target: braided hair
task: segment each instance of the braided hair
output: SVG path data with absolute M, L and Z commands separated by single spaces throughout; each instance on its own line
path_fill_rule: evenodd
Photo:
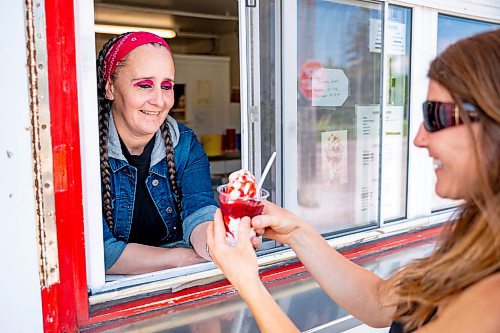
M 103 67 L 105 58 L 108 52 L 115 43 L 130 32 L 115 36 L 105 43 L 99 54 L 96 63 L 97 73 L 98 118 L 101 181 L 102 191 L 103 215 L 111 232 L 114 230 L 114 222 L 111 204 L 111 192 L 110 169 L 108 150 L 109 126 L 109 118 L 111 114 L 112 100 L 106 99 L 106 82 L 104 79 Z M 182 192 L 176 181 L 176 168 L 174 158 L 174 151 L 167 120 L 166 118 L 160 128 L 165 144 L 168 175 L 169 184 L 174 195 L 175 207 L 180 217 L 181 209 Z M 115 73 L 112 73 L 110 80 L 114 79 Z M 123 64 L 124 59 L 117 67 Z

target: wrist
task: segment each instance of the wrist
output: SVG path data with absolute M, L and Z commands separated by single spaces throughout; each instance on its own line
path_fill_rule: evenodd
M 308 239 L 309 237 L 308 235 L 312 232 L 314 232 L 314 229 L 308 224 L 301 221 L 299 221 L 296 228 L 295 229 L 291 234 L 289 238 L 288 245 L 291 247 L 298 246 Z
M 258 300 L 261 296 L 263 292 L 267 292 L 263 284 L 258 275 L 254 276 L 248 278 L 250 279 L 244 279 L 247 281 L 242 281 L 242 283 L 234 286 L 238 291 L 242 298 L 246 301 L 248 301 L 254 298 Z

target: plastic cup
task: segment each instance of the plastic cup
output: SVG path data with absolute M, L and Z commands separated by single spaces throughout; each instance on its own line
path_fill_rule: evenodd
M 240 222 L 243 217 L 247 216 L 251 218 L 261 214 L 264 207 L 263 203 L 269 197 L 269 192 L 264 189 L 260 189 L 260 192 L 253 198 L 242 198 L 232 199 L 227 192 L 227 184 L 225 185 L 220 185 L 217 189 L 219 193 L 219 199 L 224 222 L 226 231 L 226 239 L 229 244 L 235 245 L 237 242 L 238 227 Z M 251 228 L 249 237 L 255 236 L 255 232 L 253 228 Z

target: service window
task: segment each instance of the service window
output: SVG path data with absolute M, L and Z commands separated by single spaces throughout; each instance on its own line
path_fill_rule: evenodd
M 337 234 L 378 227 L 385 221 L 394 221 L 406 218 L 408 141 L 408 126 L 412 9 L 368 1 L 312 1 L 299 0 L 295 3 L 279 1 L 259 1 L 255 9 L 239 4 L 241 79 L 241 97 L 242 166 L 248 168 L 258 177 L 272 152 L 277 151 L 279 157 L 264 185 L 271 193 L 271 199 L 294 211 L 325 235 Z M 190 274 L 213 268 L 212 264 L 182 268 L 136 277 L 107 277 L 105 285 L 100 274 L 102 250 L 89 253 L 91 267 L 95 268 L 89 279 L 96 287 L 92 288 L 97 297 L 108 291 L 143 283 Z M 113 10 L 130 11 L 130 7 L 99 2 L 95 8 L 95 23 L 109 22 Z M 207 125 L 201 121 L 203 115 L 187 109 L 180 117 L 202 135 Z M 181 44 L 184 32 L 179 31 L 177 39 L 169 40 L 171 45 L 185 51 L 192 50 L 187 43 Z M 192 84 L 187 79 L 182 82 L 188 105 L 193 102 Z M 96 27 L 96 47 L 100 47 L 108 36 Z M 99 239 L 99 228 L 94 226 L 89 235 L 95 245 Z M 279 245 L 265 239 L 262 254 Z M 170 16 L 170 12 L 156 9 L 152 14 Z M 210 43 L 199 43 L 196 48 L 209 47 Z
M 437 31 L 438 51 L 454 40 L 483 29 L 495 28 L 499 25 L 441 15 L 434 9 L 415 5 L 410 8 L 384 2 L 355 0 L 298 0 L 294 1 L 263 0 L 252 2 L 238 1 L 238 13 L 215 16 L 221 29 L 232 28 L 226 37 L 217 37 L 207 32 L 190 33 L 181 29 L 170 43 L 178 53 L 215 52 L 230 58 L 230 76 L 222 88 L 201 78 L 190 81 L 189 76 L 179 81 L 180 95 L 185 94 L 184 109 L 177 100 L 176 116 L 195 130 L 198 135 L 227 134 L 224 130 L 234 126 L 241 134 L 241 159 L 230 166 L 247 168 L 260 178 L 262 170 L 273 151 L 279 154 L 263 186 L 271 192 L 271 200 L 295 212 L 327 237 L 349 234 L 361 238 L 364 231 L 381 227 L 398 228 L 400 223 L 405 228 L 413 222 L 444 221 L 452 210 L 432 215 L 432 211 L 456 206 L 427 195 L 431 187 L 431 177 L 415 177 L 428 175 L 427 169 L 412 174 L 410 170 L 419 169 L 428 162 L 426 154 L 413 154 L 412 139 L 421 120 L 419 106 L 424 98 L 424 73 L 428 64 L 417 56 L 411 57 L 417 49 L 414 45 L 427 46 L 424 25 L 428 23 L 434 39 Z M 168 289 L 174 292 L 201 279 L 214 277 L 212 262 L 136 276 L 105 278 L 103 265 L 99 170 L 97 143 L 97 121 L 94 66 L 95 52 L 110 35 L 94 34 L 95 23 L 125 24 L 109 13 L 113 11 L 132 11 L 139 1 L 96 1 L 95 21 L 93 6 L 77 1 L 77 50 L 79 66 L 79 89 L 84 179 L 88 276 L 92 304 Z M 126 17 L 141 20 L 145 14 L 182 21 L 195 16 L 204 21 L 190 28 L 210 26 L 214 16 L 208 13 L 224 2 L 214 1 L 207 5 L 197 4 L 205 14 L 189 15 L 189 3 L 174 1 L 183 10 L 142 9 Z M 218 108 L 219 98 L 196 99 L 196 95 L 215 91 L 220 88 L 230 95 L 231 104 Z M 261 262 L 273 262 L 273 252 L 283 249 L 273 241 L 264 240 L 263 250 L 259 254 Z M 181 70 L 183 60 L 190 69 L 194 58 L 179 55 L 175 62 Z M 211 104 L 222 115 L 216 120 L 208 117 L 207 107 Z M 218 173 L 220 181 L 229 173 L 225 163 Z M 424 54 L 426 59 L 436 56 L 433 50 Z M 236 49 L 224 47 L 229 39 Z M 204 39 L 190 46 L 190 39 Z M 192 107 L 200 105 L 200 113 Z M 197 57 L 196 62 L 208 60 Z
M 437 52 L 440 53 L 448 46 L 461 39 L 479 33 L 494 29 L 498 29 L 500 25 L 498 24 L 451 16 L 447 15 L 439 14 L 438 19 Z M 440 198 L 433 190 L 432 197 L 432 210 L 436 211 L 448 208 L 453 207 L 459 204 L 459 201 Z M 434 172 L 433 175 L 433 182 L 436 183 L 436 177 Z

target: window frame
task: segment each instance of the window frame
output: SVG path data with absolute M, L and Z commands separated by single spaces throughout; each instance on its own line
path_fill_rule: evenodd
M 75 22 L 75 37 L 76 51 L 82 181 L 82 189 L 84 216 L 87 285 L 89 289 L 89 304 L 94 305 L 165 289 L 171 289 L 173 293 L 198 281 L 214 281 L 221 273 L 212 262 L 170 270 L 139 275 L 114 283 L 105 283 L 104 260 L 103 251 L 100 183 L 95 68 L 95 57 L 94 13 L 93 2 L 74 1 Z M 426 151 L 410 144 L 422 121 L 421 102 L 426 97 L 427 79 L 424 70 L 435 56 L 437 47 L 437 19 L 439 14 L 497 22 L 486 4 L 474 4 L 466 14 L 458 14 L 455 10 L 464 10 L 457 5 L 434 4 L 429 0 L 387 1 L 376 1 L 384 4 L 384 27 L 387 23 L 388 5 L 395 5 L 412 9 L 411 31 L 410 104 L 408 136 L 407 207 L 406 218 L 388 224 L 379 217 L 380 225 L 372 230 L 361 229 L 349 235 L 337 235 L 327 240 L 331 246 L 338 247 L 379 239 L 442 223 L 453 216 L 455 209 L 433 212 L 428 201 L 418 199 L 427 197 L 432 189 L 432 181 L 424 167 L 411 167 L 417 165 L 421 166 L 430 164 Z M 283 122 L 277 131 L 282 136 L 276 140 L 280 148 L 277 164 L 279 168 L 277 199 L 285 203 L 287 208 L 294 209 L 289 198 L 295 194 L 288 188 L 296 188 L 297 165 L 283 162 L 283 157 L 297 152 L 297 143 L 293 136 L 281 130 L 288 126 L 296 126 L 297 92 L 295 80 L 285 80 L 281 76 L 281 100 L 276 103 Z M 245 8 L 245 2 L 239 2 L 240 17 L 240 59 L 242 130 L 242 165 L 247 168 L 255 163 L 249 151 L 260 152 L 260 147 L 252 147 L 248 129 L 249 105 L 247 93 L 250 82 L 248 70 L 249 20 L 247 11 L 257 10 L 253 8 Z M 297 30 L 296 14 L 296 1 L 277 6 L 280 16 L 276 22 L 282 24 L 277 28 L 282 50 L 297 50 L 296 34 L 289 33 Z M 260 267 L 283 262 L 294 257 L 293 251 L 280 246 L 276 251 L 271 250 L 258 257 Z M 283 51 L 278 62 L 283 66 L 278 73 L 285 74 L 288 68 L 296 68 L 297 56 L 296 52 L 284 55 Z M 386 95 L 387 71 L 383 70 L 382 96 Z M 295 113 L 282 112 L 295 108 Z M 383 63 L 385 67 L 386 58 L 384 54 Z M 147 283 L 139 286 L 138 281 Z

